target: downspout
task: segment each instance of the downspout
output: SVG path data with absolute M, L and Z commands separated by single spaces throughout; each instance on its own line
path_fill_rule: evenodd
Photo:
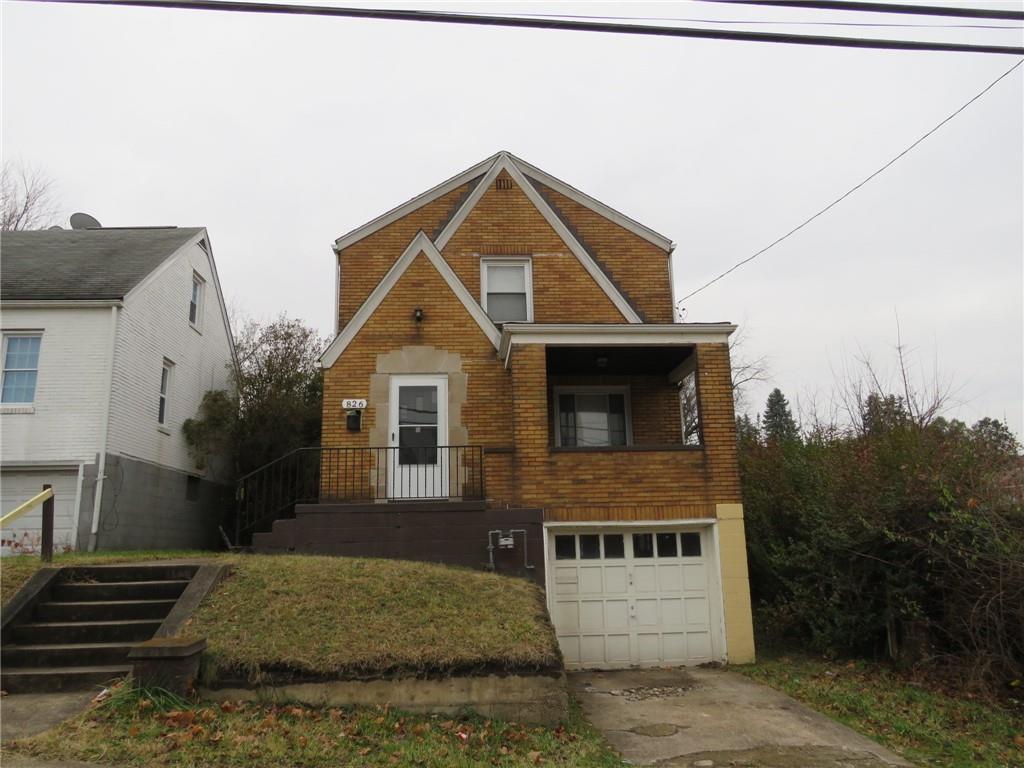
M 80 547 L 79 534 L 79 525 L 82 496 L 84 481 L 84 472 L 85 466 L 84 462 L 79 462 L 78 467 L 74 504 L 72 529 L 73 541 L 76 550 Z
M 111 308 L 110 327 L 110 336 L 108 346 L 108 373 L 106 387 L 106 397 L 101 425 L 97 477 L 94 492 L 93 510 L 88 548 L 90 552 L 95 551 L 98 543 L 98 532 L 105 474 L 105 468 L 109 435 L 110 407 L 112 396 L 114 372 L 114 364 L 118 318 L 118 306 L 114 304 Z

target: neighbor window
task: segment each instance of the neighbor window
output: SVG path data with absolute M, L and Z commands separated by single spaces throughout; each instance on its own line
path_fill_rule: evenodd
M 486 258 L 481 260 L 481 298 L 483 307 L 493 321 L 498 323 L 519 321 L 524 322 L 533 322 L 531 260 L 524 258 Z
M 11 334 L 3 336 L 3 354 L 2 395 L 0 401 L 6 404 L 31 404 L 34 400 L 37 381 L 39 352 L 42 338 L 39 334 Z
M 205 282 L 201 276 L 193 271 L 191 291 L 191 298 L 189 304 L 189 322 L 198 329 L 201 327 L 203 300 Z
M 168 418 L 168 403 L 172 372 L 174 364 L 170 361 L 164 360 L 161 372 L 158 413 L 158 425 L 166 425 Z
M 625 388 L 606 389 L 594 388 L 584 388 L 576 390 L 555 390 L 556 445 L 567 447 L 625 446 L 632 443 L 628 394 Z

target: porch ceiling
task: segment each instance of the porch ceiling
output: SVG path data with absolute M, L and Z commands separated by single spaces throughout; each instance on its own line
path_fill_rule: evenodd
M 633 374 L 666 376 L 694 354 L 694 347 L 670 346 L 592 346 L 580 347 L 572 346 L 546 347 L 546 363 L 548 375 L 628 375 Z

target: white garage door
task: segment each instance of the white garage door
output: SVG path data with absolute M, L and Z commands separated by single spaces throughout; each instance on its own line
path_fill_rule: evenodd
M 549 530 L 549 603 L 557 635 L 567 668 L 611 668 L 638 665 L 667 665 L 698 664 L 722 658 L 717 627 L 717 582 L 712 577 L 712 540 L 710 529 L 644 528 L 621 527 L 603 530 Z
M 74 509 L 77 481 L 77 471 L 5 471 L 0 474 L 0 514 L 4 514 L 40 492 L 44 484 L 50 484 L 54 491 L 54 545 L 57 552 L 74 545 L 75 539 L 73 529 Z M 34 510 L 17 519 L 0 532 L 5 553 L 30 552 L 38 551 L 41 544 L 41 507 L 37 506 Z

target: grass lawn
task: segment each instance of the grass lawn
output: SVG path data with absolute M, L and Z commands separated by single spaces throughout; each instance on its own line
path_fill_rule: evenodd
M 831 662 L 799 656 L 787 656 L 733 669 L 782 691 L 814 708 L 873 738 L 921 766 L 996 768 L 1024 767 L 1024 702 L 1018 702 L 1012 712 L 996 704 L 940 691 L 894 672 L 883 666 L 866 662 Z
M 195 550 L 161 550 L 149 551 L 98 552 L 94 553 L 80 552 L 71 552 L 54 555 L 52 566 L 60 566 L 106 564 L 144 560 L 169 559 L 216 556 L 220 553 Z M 17 555 L 8 557 L 0 558 L 0 605 L 5 604 L 37 570 L 44 565 L 38 555 Z
M 412 716 L 386 709 L 324 709 L 286 706 L 282 707 L 237 704 L 182 706 L 161 696 L 149 696 L 124 689 L 82 716 L 40 736 L 7 745 L 10 750 L 47 759 L 69 759 L 124 766 L 157 766 L 171 768 L 246 766 L 257 768 L 368 766 L 408 766 L 412 768 L 451 768 L 498 765 L 512 768 L 538 765 L 589 768 L 610 768 L 622 762 L 574 707 L 567 726 L 549 730 L 473 717 Z
M 405 561 L 307 556 L 249 555 L 235 558 L 233 573 L 205 600 L 181 634 L 208 638 L 208 648 L 203 658 L 203 678 L 256 680 L 267 674 L 279 679 L 356 678 L 381 675 L 536 671 L 562 667 L 554 632 L 548 619 L 541 590 L 526 581 L 468 569 Z

